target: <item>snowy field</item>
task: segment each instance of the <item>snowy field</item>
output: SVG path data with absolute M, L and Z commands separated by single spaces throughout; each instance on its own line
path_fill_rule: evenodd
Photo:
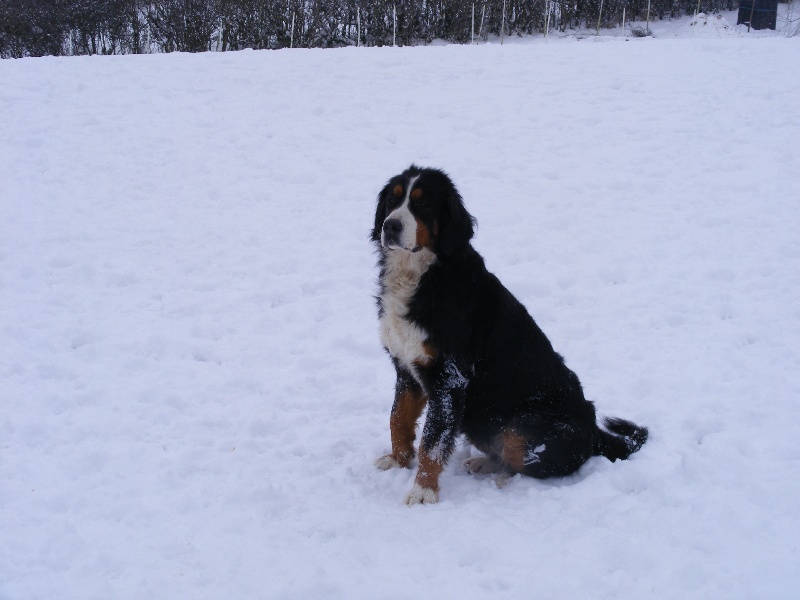
M 800 39 L 592 39 L 500 45 L 0 60 L 0 599 L 7 600 L 542 598 L 547 599 L 791 599 L 800 589 L 800 83 Z M 463 443 L 443 474 L 440 504 L 408 508 L 401 503 L 414 478 L 411 470 L 378 471 L 372 461 L 388 450 L 393 371 L 379 344 L 374 302 L 376 256 L 367 240 L 378 190 L 412 161 L 449 171 L 479 223 L 475 245 L 501 280 L 524 302 L 604 415 L 625 417 L 650 427 L 651 439 L 629 462 L 593 458 L 573 477 L 548 482 L 516 477 L 499 490 L 491 477 L 467 476 L 460 463 L 475 452 Z

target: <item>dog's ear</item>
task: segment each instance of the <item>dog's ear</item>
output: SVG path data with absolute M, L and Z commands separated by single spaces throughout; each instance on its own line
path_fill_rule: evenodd
M 474 227 L 476 220 L 469 214 L 464 205 L 461 197 L 451 180 L 445 174 L 446 186 L 446 196 L 442 211 L 441 217 L 438 221 L 439 232 L 438 237 L 438 245 L 439 253 L 445 256 L 450 256 L 456 253 L 469 243 L 474 233 Z
M 386 203 L 390 187 L 390 183 L 387 183 L 378 195 L 376 209 L 374 226 L 369 239 L 380 244 L 383 224 L 386 217 Z

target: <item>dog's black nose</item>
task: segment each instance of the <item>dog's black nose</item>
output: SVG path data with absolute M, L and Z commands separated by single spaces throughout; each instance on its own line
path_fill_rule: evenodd
M 392 218 L 385 220 L 383 227 L 382 245 L 385 247 L 393 247 L 402 245 L 400 239 L 402 235 L 403 226 L 401 221 L 398 219 Z
M 396 219 L 388 219 L 383 223 L 383 228 L 384 232 L 388 235 L 393 236 L 399 235 L 402 231 L 402 224 L 400 220 Z

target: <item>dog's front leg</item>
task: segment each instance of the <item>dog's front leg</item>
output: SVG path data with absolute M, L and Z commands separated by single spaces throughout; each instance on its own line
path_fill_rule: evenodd
M 378 459 L 375 463 L 378 468 L 385 470 L 396 467 L 408 468 L 414 456 L 414 449 L 413 445 L 416 435 L 416 424 L 425 406 L 427 399 L 421 386 L 408 371 L 396 364 L 397 378 L 395 389 L 395 398 L 392 408 L 390 420 L 390 428 L 392 452 Z
M 455 446 L 455 442 L 461 426 L 464 409 L 467 381 L 461 374 L 452 360 L 437 361 L 419 372 L 428 392 L 428 411 L 419 450 L 419 462 L 414 485 L 404 501 L 408 505 L 437 503 L 439 495 L 439 477 Z

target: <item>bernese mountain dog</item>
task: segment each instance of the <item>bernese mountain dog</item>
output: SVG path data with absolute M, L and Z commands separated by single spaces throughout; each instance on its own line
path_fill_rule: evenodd
M 391 357 L 397 376 L 390 420 L 391 452 L 375 461 L 378 468 L 410 467 L 415 456 L 414 444 L 416 424 L 427 404 L 427 412 L 420 442 L 415 482 L 405 500 L 408 505 L 438 502 L 439 478 L 460 434 L 485 455 L 465 461 L 468 473 L 519 473 L 538 478 L 565 476 L 574 472 L 591 457 L 601 455 L 613 460 L 627 458 L 645 443 L 649 430 L 623 419 L 606 419 L 598 426 L 593 403 L 585 399 L 578 377 L 570 370 L 522 304 L 486 268 L 483 259 L 470 243 L 475 225 L 452 181 L 443 171 L 413 166 L 389 180 L 378 196 L 372 239 L 378 248 L 380 268 L 378 306 L 381 342 Z

